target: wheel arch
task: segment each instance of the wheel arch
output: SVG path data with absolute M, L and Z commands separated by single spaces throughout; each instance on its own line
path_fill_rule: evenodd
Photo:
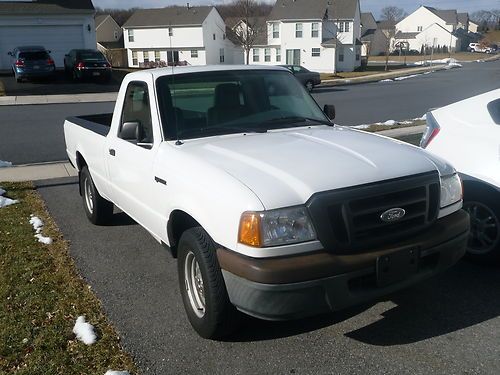
M 169 241 L 169 246 L 171 254 L 174 258 L 177 258 L 177 249 L 179 241 L 183 233 L 187 230 L 194 227 L 203 227 L 196 219 L 186 212 L 182 210 L 178 209 L 173 211 L 172 211 L 169 217 L 167 225 L 167 233 Z
M 85 159 L 81 153 L 77 151 L 76 154 L 76 168 L 77 166 L 79 181 L 80 179 L 81 172 L 84 167 L 88 165 Z M 81 197 L 83 195 L 81 184 L 79 184 L 79 191 Z

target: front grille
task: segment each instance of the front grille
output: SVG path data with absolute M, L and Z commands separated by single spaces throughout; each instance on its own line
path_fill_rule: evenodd
M 371 247 L 390 244 L 409 237 L 431 225 L 437 218 L 439 207 L 439 176 L 437 172 L 432 172 L 350 188 L 324 192 L 313 195 L 307 205 L 317 232 L 318 238 L 326 249 L 337 252 L 350 252 Z M 386 222 L 381 219 L 381 214 L 393 208 L 403 208 L 407 214 L 401 219 L 391 223 Z

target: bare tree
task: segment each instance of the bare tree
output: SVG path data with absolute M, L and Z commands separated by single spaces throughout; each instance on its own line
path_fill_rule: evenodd
M 395 6 L 386 6 L 381 11 L 381 18 L 383 21 L 381 24 L 381 30 L 386 38 L 385 53 L 386 57 L 385 70 L 388 70 L 389 57 L 395 37 L 396 33 L 396 29 L 395 24 L 406 16 L 406 12 L 402 9 Z
M 237 24 L 233 31 L 234 33 L 234 37 L 238 43 L 243 49 L 245 53 L 246 64 L 249 64 L 250 58 L 250 52 L 252 49 L 263 35 L 267 35 L 267 25 L 261 16 L 261 4 L 254 0 L 235 0 L 233 4 L 234 9 L 241 19 L 241 23 Z

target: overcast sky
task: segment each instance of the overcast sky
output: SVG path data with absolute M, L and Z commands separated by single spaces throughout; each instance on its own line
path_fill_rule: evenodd
M 483 9 L 492 9 L 500 7 L 500 0 L 361 0 L 361 8 L 363 12 L 370 11 L 374 14 L 375 18 L 379 18 L 380 11 L 384 6 L 393 5 L 404 8 L 409 13 L 416 9 L 421 5 L 425 5 L 443 9 L 456 9 L 463 12 L 472 12 Z M 169 0 L 93 0 L 94 6 L 104 8 L 154 7 L 162 7 L 170 5 L 183 5 L 189 1 Z M 218 4 L 231 3 L 231 0 L 189 0 L 190 4 L 194 5 L 205 4 Z

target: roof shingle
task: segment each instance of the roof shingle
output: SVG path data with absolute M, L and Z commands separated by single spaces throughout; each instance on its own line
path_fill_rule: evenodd
M 0 2 L 0 14 L 14 15 L 35 14 L 64 14 L 71 13 L 69 14 L 84 13 L 93 13 L 95 10 L 91 0 L 38 0 L 33 2 L 5 1 Z
M 173 7 L 150 9 L 140 9 L 136 11 L 132 15 L 123 26 L 124 28 L 139 27 L 177 26 L 190 26 L 201 25 L 214 7 L 210 6 L 198 6 L 188 8 L 184 6 L 171 6 Z
M 275 5 L 269 16 L 269 20 L 321 20 L 325 18 L 330 19 L 354 19 L 359 4 L 359 0 L 277 0 Z

